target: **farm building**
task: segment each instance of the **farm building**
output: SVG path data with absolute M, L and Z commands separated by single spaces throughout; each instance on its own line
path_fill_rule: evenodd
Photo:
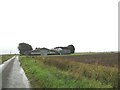
M 37 49 L 26 52 L 24 53 L 27 55 L 39 55 L 44 56 L 48 55 L 49 51 L 49 49 L 45 48 L 37 48 Z
M 58 55 L 71 54 L 71 50 L 66 47 L 56 47 L 53 49 L 41 48 L 37 48 L 34 50 L 28 51 L 23 54 L 27 55 L 39 55 L 43 56 L 50 55 Z
M 47 55 L 59 55 L 59 53 L 55 50 L 51 49 L 53 50 L 49 50 L 49 54 Z
M 43 56 L 50 55 L 58 55 L 59 53 L 55 50 L 50 50 L 46 48 L 37 48 L 34 50 L 28 51 L 23 54 L 28 55 L 39 55 Z
M 67 47 L 57 47 L 53 49 L 55 50 L 61 55 L 66 54 L 70 54 L 71 53 L 71 49 L 70 51 Z
M 34 50 L 30 53 L 33 55 L 39 55 L 44 56 L 48 55 L 49 51 L 49 49 L 45 48 L 38 48 Z

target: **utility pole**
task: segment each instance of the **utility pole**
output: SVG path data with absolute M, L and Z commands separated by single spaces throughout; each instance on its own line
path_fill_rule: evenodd
M 11 55 L 11 51 L 10 49 L 10 53 Z

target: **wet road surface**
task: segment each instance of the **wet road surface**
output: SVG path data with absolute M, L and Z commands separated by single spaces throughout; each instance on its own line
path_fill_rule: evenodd
M 28 80 L 21 66 L 20 65 L 19 59 L 18 56 L 14 59 L 12 59 L 5 69 L 2 74 L 2 88 L 30 88 L 30 85 Z

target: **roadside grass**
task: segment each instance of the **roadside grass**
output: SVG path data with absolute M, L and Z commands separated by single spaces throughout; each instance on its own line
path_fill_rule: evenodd
M 85 68 L 89 68 L 87 64 L 86 65 L 85 63 L 86 67 L 85 66 L 81 64 L 79 65 L 82 65 L 82 69 L 80 68 L 76 68 L 78 67 L 77 62 L 76 65 L 72 64 L 70 64 L 74 66 L 68 67 L 67 64 L 69 65 L 70 63 L 63 62 L 62 64 L 55 62 L 57 65 L 53 64 L 50 62 L 48 64 L 47 60 L 48 61 L 45 57 L 41 57 L 37 58 L 33 57 L 20 56 L 20 61 L 23 68 L 24 69 L 27 76 L 30 81 L 31 84 L 33 88 L 110 88 L 114 87 L 110 84 L 112 83 L 105 83 L 104 81 L 102 82 L 98 80 L 95 79 L 95 76 L 94 78 L 90 78 L 88 77 L 90 73 L 87 72 L 87 70 L 90 70 Z M 83 75 L 79 73 L 78 74 L 78 76 L 76 76 L 77 74 L 78 71 L 79 71 L 79 72 L 83 72 L 85 74 Z M 64 67 L 65 63 L 68 68 L 67 69 Z M 77 70 L 75 69 L 79 70 L 77 71 L 75 71 L 73 70 Z M 58 66 L 61 65 L 60 67 Z M 84 72 L 86 71 L 87 73 Z M 51 61 L 53 60 L 49 60 Z M 92 73 L 94 73 L 93 71 Z
M 14 56 L 14 54 L 5 54 L 7 55 L 2 55 L 1 57 L 2 63 L 6 61 Z

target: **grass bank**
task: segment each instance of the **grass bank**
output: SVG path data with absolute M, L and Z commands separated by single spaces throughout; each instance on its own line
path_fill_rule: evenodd
M 106 69 L 104 68 L 101 69 L 101 67 L 85 64 L 79 62 L 75 62 L 71 61 L 69 62 L 65 60 L 66 61 L 60 60 L 62 61 L 49 60 L 45 57 L 31 57 L 21 56 L 20 59 L 21 64 L 33 88 L 108 88 L 117 87 L 117 77 L 112 75 L 116 75 L 117 69 L 113 68 L 108 69 L 106 66 Z M 102 74 L 99 73 L 103 72 L 102 73 Z

